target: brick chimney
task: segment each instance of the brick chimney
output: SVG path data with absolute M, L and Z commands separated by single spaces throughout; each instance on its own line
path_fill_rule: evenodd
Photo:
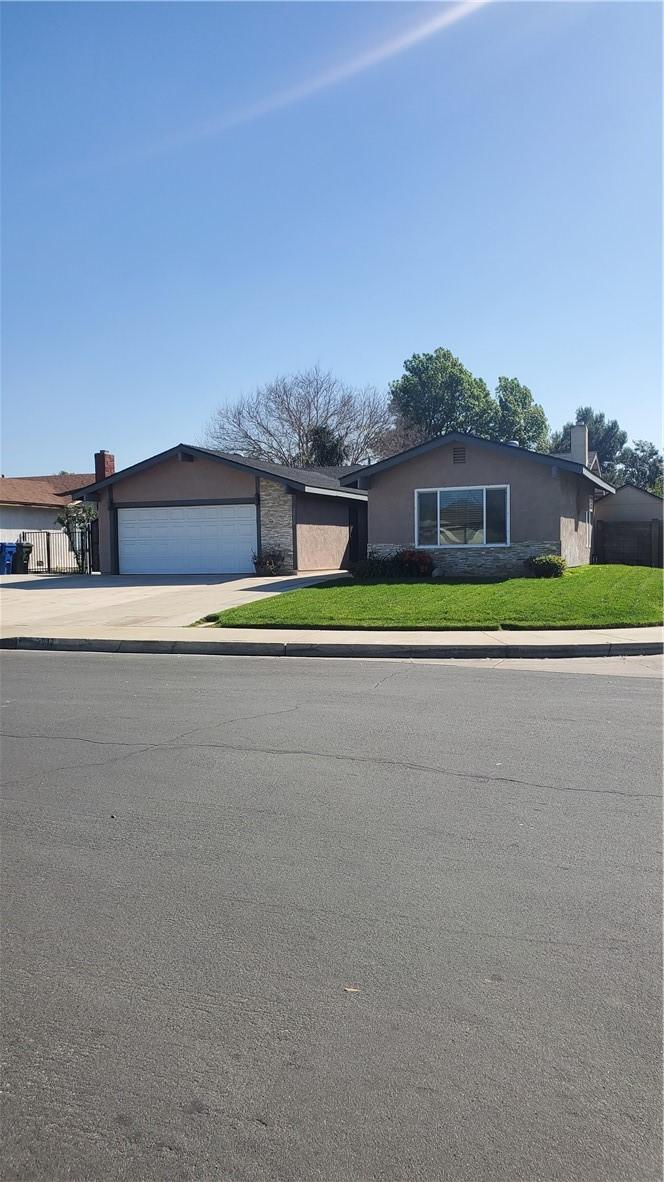
M 112 454 L 105 450 L 101 450 L 94 455 L 95 465 L 95 483 L 102 480 L 115 473 L 115 458 Z
M 588 430 L 586 425 L 582 423 L 572 426 L 571 431 L 571 458 L 574 462 L 588 466 Z

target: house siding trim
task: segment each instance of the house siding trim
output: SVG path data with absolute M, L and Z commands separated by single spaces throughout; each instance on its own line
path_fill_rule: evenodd
M 256 497 L 231 497 L 229 498 L 205 498 L 193 499 L 159 500 L 120 501 L 116 502 L 116 508 L 169 508 L 250 504 L 255 504 Z
M 119 574 L 119 538 L 118 515 L 117 507 L 115 506 L 113 497 L 112 486 L 108 485 L 108 506 L 110 530 L 111 572 L 114 576 Z

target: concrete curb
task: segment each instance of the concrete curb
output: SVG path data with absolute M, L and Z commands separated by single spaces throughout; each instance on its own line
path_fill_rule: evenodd
M 603 641 L 575 644 L 488 643 L 479 645 L 437 642 L 430 644 L 399 644 L 383 642 L 286 642 L 194 640 L 190 641 L 136 640 L 16 636 L 0 638 L 0 649 L 117 653 L 127 654 L 213 655 L 368 658 L 397 657 L 413 659 L 553 658 L 616 656 L 650 656 L 664 654 L 664 641 Z

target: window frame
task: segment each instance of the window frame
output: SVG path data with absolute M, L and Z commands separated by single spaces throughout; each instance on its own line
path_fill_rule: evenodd
M 414 489 L 414 530 L 415 548 L 424 550 L 490 548 L 505 548 L 511 545 L 511 487 L 509 483 L 492 485 L 446 486 Z M 436 530 L 437 538 L 440 539 L 440 507 L 439 492 L 479 491 L 483 493 L 483 527 L 484 541 L 477 543 L 444 543 L 438 542 L 431 544 L 420 544 L 418 540 L 419 536 L 419 520 L 418 499 L 419 493 L 437 493 L 437 513 Z M 500 490 L 505 490 L 506 498 L 506 542 L 486 542 L 486 490 Z

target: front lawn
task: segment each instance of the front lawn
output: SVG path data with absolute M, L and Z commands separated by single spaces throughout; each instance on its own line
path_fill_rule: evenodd
M 359 583 L 346 579 L 293 591 L 204 618 L 220 627 L 428 630 L 600 628 L 655 625 L 663 623 L 663 571 L 654 568 L 614 565 L 597 565 L 571 569 L 560 579 L 511 578 L 500 582 L 447 582 L 424 580 Z

